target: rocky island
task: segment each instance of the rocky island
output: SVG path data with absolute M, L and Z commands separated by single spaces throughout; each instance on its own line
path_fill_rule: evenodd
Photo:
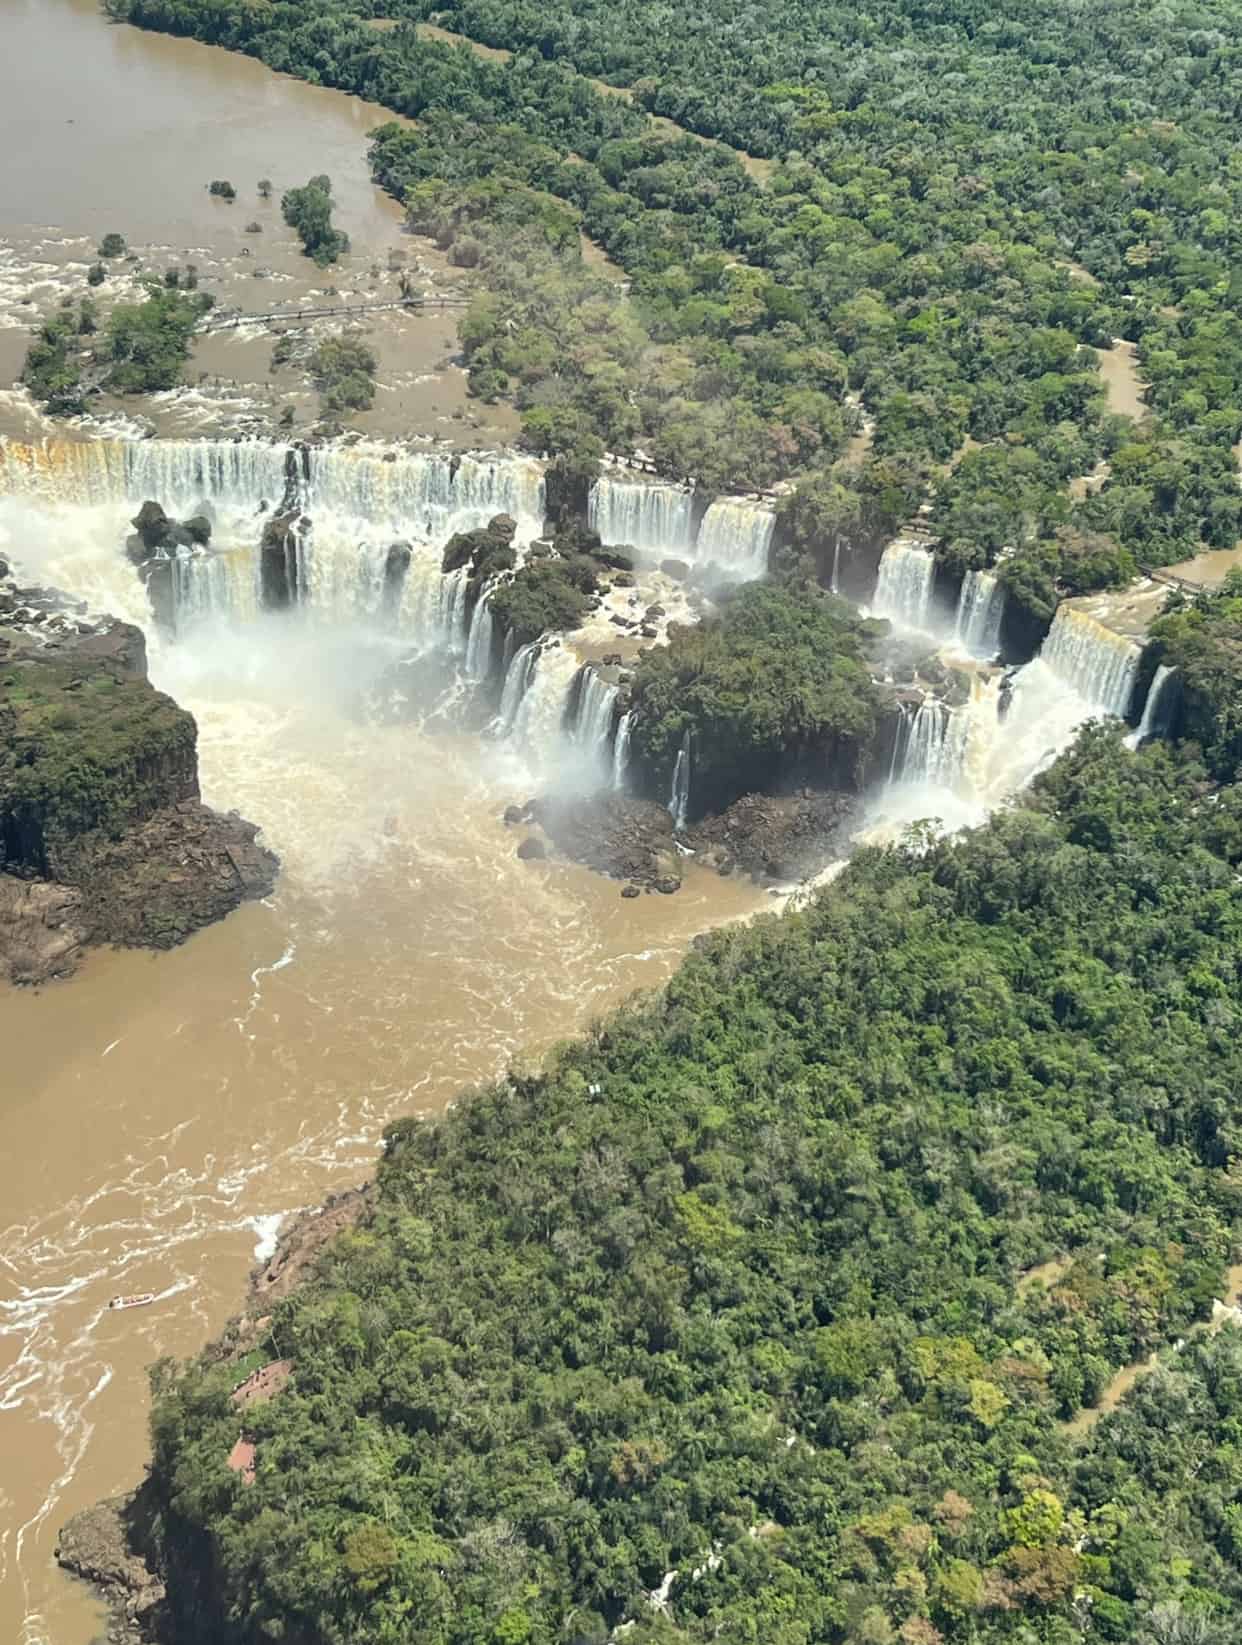
M 213 812 L 199 797 L 195 719 L 148 681 L 144 637 L 137 627 L 108 618 L 91 620 L 54 591 L 19 588 L 5 565 L 0 583 L 0 975 L 18 983 L 41 983 L 73 972 L 88 946 L 104 944 L 167 948 L 273 886 L 278 859 L 256 840 L 257 828 L 237 815 Z

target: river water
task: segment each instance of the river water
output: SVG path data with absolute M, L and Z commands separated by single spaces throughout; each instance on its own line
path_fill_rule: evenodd
M 366 134 L 395 115 L 381 107 L 272 73 L 255 60 L 215 48 L 108 23 L 93 0 L 0 0 L 0 151 L 10 158 L 0 194 L 0 432 L 26 438 L 48 430 L 26 398 L 8 391 L 21 369 L 31 323 L 66 295 L 86 295 L 85 274 L 103 234 L 120 232 L 139 261 L 109 263 L 103 301 L 134 292 L 139 278 L 193 262 L 221 308 L 252 314 L 399 296 L 402 273 L 421 291 L 447 289 L 456 277 L 430 243 L 407 235 L 398 205 L 372 184 L 366 159 Z M 457 365 L 455 315 L 442 312 L 371 314 L 365 327 L 380 364 L 377 404 L 354 423 L 375 436 L 405 435 L 412 426 L 471 445 L 504 443 L 515 425 L 507 408 L 482 408 L 466 399 L 464 373 Z M 272 338 L 250 328 L 199 339 L 184 388 L 141 405 L 142 418 L 162 433 L 190 434 L 294 409 L 299 428 L 314 420 L 316 405 L 302 371 L 271 366 Z M 354 242 L 351 255 L 325 272 L 306 259 L 280 215 L 280 193 L 322 172 L 332 179 L 336 221 Z M 229 179 L 239 192 L 235 204 L 211 197 L 206 186 L 215 178 Z M 97 410 L 121 420 L 131 408 L 104 399 Z M 264 177 L 273 183 L 272 199 L 261 201 L 256 186 Z
M 695 933 L 762 905 L 752 887 L 692 872 L 679 896 L 620 900 L 617 886 L 567 865 L 520 862 L 499 813 L 543 777 L 521 750 L 452 730 L 370 725 L 347 711 L 360 640 L 347 621 L 209 628 L 177 646 L 152 642 L 152 677 L 197 714 L 204 797 L 258 821 L 285 864 L 277 890 L 169 954 L 94 953 L 74 980 L 33 993 L 0 990 L 0 1123 L 6 1169 L 0 1216 L 0 1639 L 28 1645 L 85 1645 L 99 1629 L 98 1606 L 52 1564 L 56 1527 L 73 1511 L 135 1482 L 145 1453 L 146 1367 L 156 1356 L 192 1354 L 240 1303 L 247 1268 L 271 1244 L 279 1218 L 367 1175 L 385 1121 L 408 1110 L 439 1110 L 463 1087 L 542 1050 L 633 990 L 668 976 Z M 393 208 L 369 184 L 362 137 L 383 112 L 273 75 L 247 59 L 106 24 L 90 0 L 0 0 L 0 144 L 25 161 L 8 169 L 0 203 L 0 379 L 12 383 L 32 311 L 81 286 L 92 245 L 108 230 L 124 232 L 150 265 L 194 255 L 212 287 L 249 311 L 312 291 L 323 277 L 306 269 L 270 207 L 261 239 L 271 278 L 255 282 L 240 255 L 252 203 L 224 208 L 203 187 L 217 175 L 249 190 L 260 175 L 283 187 L 326 170 L 356 249 L 346 279 L 364 289 L 370 268 L 407 244 Z M 130 617 L 145 618 L 140 587 L 117 548 L 127 508 L 97 506 L 53 476 L 43 497 L 0 497 L 0 548 L 26 569 Z M 427 340 L 414 321 L 385 335 L 394 381 L 413 380 L 452 334 Z M 407 398 L 405 432 L 441 433 L 452 373 L 439 372 L 440 404 Z M 32 433 L 31 409 L 11 392 L 0 409 L 4 433 Z M 150 1290 L 160 1299 L 147 1310 L 109 1314 L 111 1295 Z M 163 427 L 194 427 L 186 396 Z

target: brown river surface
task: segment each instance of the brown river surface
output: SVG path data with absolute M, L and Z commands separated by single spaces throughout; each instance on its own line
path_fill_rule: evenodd
M 463 1087 L 543 1049 L 634 989 L 666 978 L 695 933 L 763 905 L 754 888 L 692 871 L 680 895 L 621 901 L 616 885 L 569 866 L 519 862 L 499 811 L 537 781 L 520 752 L 463 733 L 365 725 L 343 711 L 354 643 L 347 627 L 263 629 L 262 624 L 152 651 L 152 677 L 197 714 L 204 797 L 258 821 L 285 864 L 277 891 L 168 954 L 94 953 L 76 979 L 35 993 L 0 990 L 0 1130 L 4 1167 L 0 1212 L 0 1640 L 27 1645 L 86 1645 L 100 1627 L 94 1599 L 54 1568 L 55 1529 L 71 1512 L 135 1482 L 145 1454 L 146 1366 L 159 1354 L 190 1355 L 239 1306 L 247 1270 L 284 1216 L 368 1175 L 385 1121 L 407 1110 L 439 1110 Z M 414 257 L 394 209 L 368 181 L 363 138 L 382 111 L 275 76 L 246 58 L 106 24 L 90 0 L 0 0 L 0 143 L 9 159 L 0 207 L 0 386 L 12 385 L 33 311 L 84 288 L 85 267 L 101 234 L 122 231 L 150 266 L 197 260 L 207 286 L 249 311 L 305 297 L 325 280 L 299 258 L 274 209 L 245 198 L 262 175 L 281 188 L 327 171 L 356 250 L 336 284 L 362 293 L 393 250 Z M 0 499 L 5 548 L 26 568 L 131 617 L 145 614 L 136 580 L 117 550 L 119 515 L 63 499 Z M 453 323 L 403 317 L 382 335 L 388 398 L 371 432 L 439 433 L 462 386 L 442 364 Z M 185 395 L 151 414 L 161 428 L 186 433 L 240 413 L 238 396 Z M 255 281 L 240 254 L 249 216 L 263 216 L 262 257 L 272 276 Z M 37 433 L 31 409 L 11 388 L 0 404 L 0 432 Z M 159 1298 L 149 1309 L 109 1315 L 110 1296 L 150 1290 Z M 227 176 L 245 193 L 232 209 L 208 198 L 205 182 Z M 415 378 L 436 375 L 419 400 Z

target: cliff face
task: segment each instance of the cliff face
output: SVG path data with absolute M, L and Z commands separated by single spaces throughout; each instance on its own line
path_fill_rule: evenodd
M 168 947 L 272 886 L 278 860 L 255 842 L 256 828 L 237 816 L 214 813 L 199 800 L 195 721 L 147 680 L 144 640 L 138 628 L 106 619 L 95 625 L 56 609 L 56 598 L 0 582 L 0 975 L 18 982 L 40 982 L 71 971 L 90 944 Z

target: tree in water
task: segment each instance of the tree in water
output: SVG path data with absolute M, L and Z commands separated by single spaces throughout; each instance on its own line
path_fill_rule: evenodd
M 331 219 L 332 207 L 330 179 L 324 175 L 314 176 L 304 187 L 288 190 L 281 199 L 282 213 L 286 222 L 300 235 L 304 251 L 320 266 L 328 266 L 349 250 L 350 243 L 348 235 L 333 227 Z

